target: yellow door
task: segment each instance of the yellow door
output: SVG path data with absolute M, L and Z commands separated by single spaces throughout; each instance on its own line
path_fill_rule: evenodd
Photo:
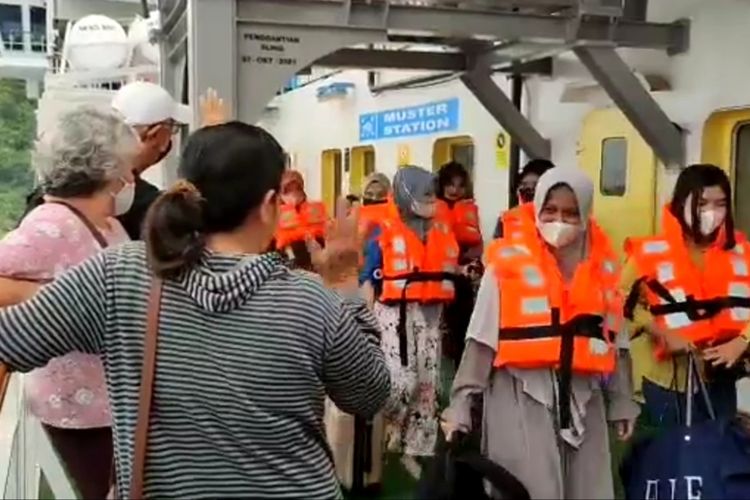
M 433 149 L 433 172 L 437 172 L 441 166 L 451 161 L 455 161 L 461 163 L 468 171 L 471 179 L 473 180 L 474 160 L 474 146 L 473 139 L 469 136 L 459 136 L 438 139 L 434 144 Z
M 336 201 L 341 194 L 341 187 L 342 155 L 340 150 L 327 150 L 322 152 L 321 161 L 321 188 L 322 200 L 325 204 L 329 213 L 333 213 Z
M 735 226 L 746 234 L 750 234 L 750 196 L 746 193 L 750 193 L 750 109 L 719 110 L 712 114 L 705 124 L 702 145 L 702 161 L 720 166 L 728 173 L 733 184 L 734 192 Z
M 362 185 L 366 177 L 375 171 L 375 149 L 371 146 L 358 146 L 351 149 L 351 167 L 349 179 L 349 194 L 362 195 Z
M 590 176 L 594 184 L 594 215 L 610 236 L 616 249 L 621 253 L 626 237 L 653 235 L 658 214 L 656 207 L 656 175 L 657 161 L 653 152 L 620 111 L 616 109 L 594 110 L 585 118 L 579 143 L 578 158 L 579 164 Z

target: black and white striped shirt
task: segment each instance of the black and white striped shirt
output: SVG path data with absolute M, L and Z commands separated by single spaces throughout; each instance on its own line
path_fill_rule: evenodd
M 324 396 L 328 395 L 341 410 L 370 416 L 379 410 L 389 391 L 389 375 L 379 347 L 376 322 L 360 301 L 343 299 L 312 278 L 289 270 L 273 254 L 243 258 L 208 253 L 203 263 L 178 280 L 166 282 L 163 295 L 153 402 L 149 436 L 144 495 L 150 497 L 334 498 L 340 494 L 322 428 Z M 24 304 L 0 311 L 0 361 L 21 372 L 42 366 L 51 358 L 75 351 L 101 354 L 105 367 L 113 414 L 116 457 L 121 498 L 126 496 L 130 478 L 150 278 L 143 243 L 133 243 L 105 252 L 69 272 Z

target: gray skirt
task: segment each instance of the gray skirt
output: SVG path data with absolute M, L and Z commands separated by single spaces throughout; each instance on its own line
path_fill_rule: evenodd
M 551 410 L 525 393 L 523 389 L 523 382 L 506 370 L 494 370 L 491 375 L 490 385 L 485 390 L 483 428 L 483 451 L 490 459 L 506 468 L 525 485 L 533 499 L 614 499 L 614 492 L 604 396 L 600 390 L 594 391 L 587 403 L 583 424 L 585 435 L 580 447 L 576 448 L 561 440 L 555 426 L 555 415 Z

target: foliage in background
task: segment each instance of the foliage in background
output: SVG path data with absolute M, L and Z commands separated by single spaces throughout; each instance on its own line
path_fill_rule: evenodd
M 36 103 L 26 98 L 25 83 L 20 80 L 0 80 L 0 235 L 13 228 L 23 211 L 26 194 L 32 189 L 33 177 L 30 167 L 30 154 L 35 135 L 36 125 L 35 111 Z

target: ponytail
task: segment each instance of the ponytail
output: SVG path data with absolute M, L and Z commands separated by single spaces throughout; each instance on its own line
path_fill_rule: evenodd
M 146 220 L 145 237 L 148 259 L 153 274 L 162 278 L 174 278 L 200 261 L 205 247 L 205 240 L 202 232 L 204 215 L 203 210 L 204 201 L 200 193 L 192 183 L 182 179 L 157 199 L 150 208 Z

